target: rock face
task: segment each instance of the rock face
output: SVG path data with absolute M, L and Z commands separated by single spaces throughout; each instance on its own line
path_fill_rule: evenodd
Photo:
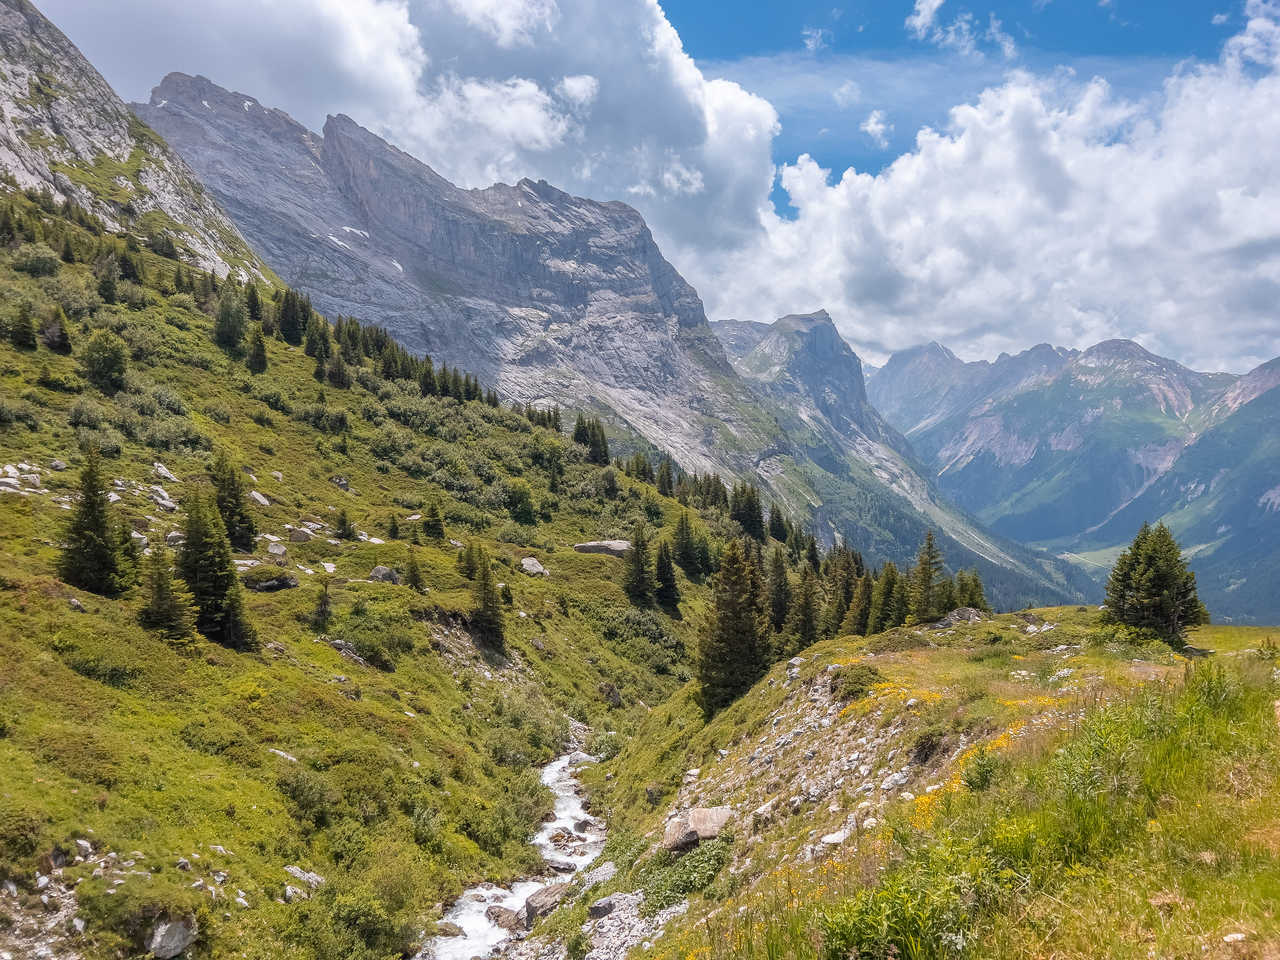
M 57 200 L 70 198 L 100 216 L 111 229 L 125 229 L 150 212 L 161 213 L 175 242 L 188 250 L 199 265 L 224 275 L 233 264 L 257 271 L 260 265 L 234 226 L 201 187 L 189 167 L 158 137 L 140 123 L 78 49 L 27 0 L 1 0 L 0 17 L 0 168 L 13 175 L 20 187 L 49 188 Z M 119 165 L 122 173 L 106 187 L 90 173 L 100 161 Z
M 476 372 L 506 398 L 609 410 L 625 425 L 665 450 L 685 469 L 751 479 L 797 516 L 817 509 L 816 528 L 825 541 L 841 534 L 875 562 L 910 560 L 927 526 L 946 531 L 948 558 L 955 564 L 1005 567 L 1018 597 L 1060 600 L 1071 594 L 1053 586 L 1038 558 L 1016 555 L 942 502 L 866 403 L 860 364 L 847 347 L 837 356 L 825 347 L 838 344 L 829 320 L 794 318 L 774 332 L 777 346 L 803 346 L 792 374 L 814 375 L 814 382 L 735 370 L 708 322 L 698 295 L 663 256 L 640 214 L 629 206 L 574 197 L 542 181 L 464 191 L 344 116 L 331 116 L 319 135 L 245 94 L 230 92 L 203 78 L 171 73 L 136 110 L 183 154 L 273 268 L 328 315 L 354 315 L 386 326 L 406 347 Z M 1000 603 L 1005 585 L 988 575 L 992 598 Z M 866 523 L 868 501 L 876 503 L 877 525 Z
M 174 918 L 166 917 L 157 922 L 147 941 L 149 951 L 158 960 L 170 960 L 185 951 L 195 940 L 198 934 L 198 928 L 194 917 L 184 917 Z

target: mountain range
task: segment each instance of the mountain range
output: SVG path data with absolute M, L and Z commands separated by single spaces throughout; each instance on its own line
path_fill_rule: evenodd
M 868 394 L 875 407 L 904 435 L 943 491 L 1000 534 L 1054 551 L 1100 577 L 1142 522 L 1162 520 L 1170 526 L 1192 556 L 1206 602 L 1216 614 L 1249 622 L 1272 622 L 1280 616 L 1280 604 L 1268 596 L 1280 559 L 1273 544 L 1280 531 L 1280 476 L 1274 410 L 1280 399 L 1280 361 L 1272 361 L 1245 375 L 1197 372 L 1125 340 L 1110 340 L 1080 351 L 1042 345 L 989 362 L 964 362 L 937 342 L 897 353 L 868 380 Z
M 999 602 L 1017 605 L 1042 597 L 1078 597 L 1089 584 L 1058 561 L 989 534 L 947 502 L 920 472 L 901 439 L 864 400 L 861 365 L 825 318 L 825 345 L 792 329 L 773 341 L 775 354 L 790 357 L 774 370 L 736 370 L 708 322 L 699 296 L 663 256 L 639 213 L 625 204 L 573 197 L 542 181 L 464 191 L 345 116 L 330 116 L 318 134 L 249 95 L 226 90 L 204 77 L 169 74 L 134 112 L 184 156 L 272 269 L 329 315 L 353 315 L 383 325 L 410 348 L 481 372 L 510 400 L 591 408 L 670 455 L 685 469 L 753 479 L 789 511 L 813 523 L 824 539 L 845 538 L 876 562 L 909 560 L 928 527 L 936 527 L 959 562 L 981 568 Z M 822 388 L 808 378 L 824 364 L 835 364 L 832 381 Z M 814 400 L 820 392 L 834 398 L 842 380 L 851 392 L 838 403 Z M 799 411 L 792 402 L 800 395 L 816 401 Z M 838 341 L 844 352 L 827 355 Z

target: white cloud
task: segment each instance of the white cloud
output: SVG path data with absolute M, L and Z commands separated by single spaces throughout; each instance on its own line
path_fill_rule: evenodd
M 1012 36 L 1003 31 L 1003 24 L 992 11 L 989 15 L 989 23 L 986 38 L 998 46 L 1006 60 L 1011 60 L 1017 57 L 1017 46 Z
M 595 99 L 599 91 L 599 80 L 588 73 L 564 77 L 557 86 L 557 90 L 562 96 L 576 107 L 581 108 L 590 105 Z
M 830 44 L 831 32 L 825 28 L 807 28 L 801 31 L 803 45 L 807 52 L 814 53 Z
M 885 115 L 882 110 L 877 109 L 872 111 L 860 127 L 876 144 L 881 149 L 886 149 L 888 145 L 887 134 L 893 130 L 892 125 L 887 123 Z
M 931 33 L 934 27 L 938 11 L 943 4 L 945 0 L 915 0 L 913 11 L 906 19 L 905 24 L 909 31 L 919 39 L 923 39 Z
M 1221 26 L 1227 23 L 1230 18 L 1228 13 L 1222 12 L 1214 15 L 1211 19 L 1212 26 Z
M 536 32 L 550 30 L 555 24 L 560 12 L 555 0 L 447 0 L 448 5 L 469 23 L 486 31 L 496 40 L 499 46 L 508 48 L 520 44 L 528 44 L 534 41 Z
M 852 80 L 846 80 L 834 90 L 832 96 L 838 107 L 844 109 L 858 102 L 862 95 L 860 85 Z

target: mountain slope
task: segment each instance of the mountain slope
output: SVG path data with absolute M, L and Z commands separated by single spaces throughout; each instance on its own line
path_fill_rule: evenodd
M 0 0 L 0 55 L 5 67 L 0 77 L 0 165 L 22 188 L 49 189 L 57 201 L 70 198 L 102 218 L 111 229 L 130 228 L 149 237 L 168 235 L 198 266 L 224 274 L 232 267 L 260 272 L 261 265 L 231 222 L 204 191 L 187 165 L 129 111 L 113 90 L 70 41 L 26 0 Z
M 942 525 L 963 561 L 986 565 L 996 601 L 1011 604 L 1075 593 L 1059 572 L 1035 557 L 1014 555 L 938 500 L 910 465 L 896 455 L 888 466 L 855 435 L 820 418 L 802 437 L 788 433 L 789 410 L 734 370 L 707 322 L 698 295 L 664 258 L 639 214 L 627 205 L 574 198 L 544 183 L 499 184 L 483 190 L 459 190 L 416 160 L 343 117 L 329 117 L 320 136 L 244 95 L 226 91 L 204 78 L 170 74 L 137 111 L 188 158 L 248 236 L 287 281 L 307 291 L 322 310 L 382 323 L 407 346 L 478 370 L 507 396 L 534 403 L 569 402 L 604 410 L 691 470 L 755 479 L 794 514 L 816 518 L 820 535 L 842 535 L 875 561 L 908 559 L 929 525 Z

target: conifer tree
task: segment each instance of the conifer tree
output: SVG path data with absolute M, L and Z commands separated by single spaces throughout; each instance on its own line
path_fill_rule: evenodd
M 74 248 L 71 242 L 70 234 L 64 235 L 61 251 L 61 260 L 65 263 L 76 263 L 76 258 Z
M 640 522 L 636 524 L 632 534 L 631 544 L 624 558 L 623 588 L 633 603 L 642 604 L 649 601 L 653 594 L 653 576 L 650 569 L 650 554 L 648 532 L 644 523 Z
M 422 522 L 422 530 L 423 536 L 432 541 L 441 541 L 445 539 L 446 533 L 444 520 L 439 502 L 433 500 L 428 506 L 425 516 Z
M 266 371 L 268 364 L 268 359 L 265 338 L 261 324 L 254 324 L 249 333 L 246 364 L 251 373 L 260 374 Z
M 322 576 L 319 582 L 315 603 L 310 617 L 311 627 L 320 634 L 327 630 L 333 618 L 332 603 L 329 590 L 330 582 L 328 576 Z
M 35 349 L 37 345 L 37 339 L 33 316 L 33 310 L 31 302 L 24 300 L 19 305 L 18 311 L 8 325 L 7 330 L 7 337 L 14 346 L 23 349 Z
M 128 582 L 119 547 L 119 536 L 110 514 L 107 489 L 101 475 L 100 459 L 96 451 L 90 451 L 81 472 L 79 499 L 68 525 L 58 563 L 58 574 L 61 579 L 74 586 L 105 596 L 117 596 Z
M 67 330 L 67 318 L 61 307 L 55 305 L 51 314 L 42 326 L 40 336 L 41 340 L 47 348 L 56 353 L 64 355 L 71 354 L 72 346 Z
M 868 628 L 872 596 L 872 583 L 870 574 L 865 574 L 858 579 L 852 599 L 838 632 L 842 635 L 854 635 L 863 636 L 868 634 Z
M 671 547 L 667 541 L 663 539 L 658 548 L 655 564 L 655 595 L 660 602 L 666 605 L 672 605 L 678 602 L 680 597 Z
M 392 514 L 388 523 L 388 539 L 395 540 L 400 539 L 401 533 L 397 515 Z
M 937 590 L 938 580 L 942 570 L 942 559 L 934 537 L 933 530 L 929 530 L 917 556 L 917 563 L 911 573 L 909 592 L 909 614 L 915 622 L 926 622 L 936 618 L 937 614 L 936 608 L 938 599 Z
M 246 617 L 240 585 L 232 561 L 231 546 L 220 514 L 215 504 L 197 493 L 188 499 L 184 542 L 179 553 L 178 571 L 193 596 L 197 611 L 197 628 L 208 639 L 235 650 L 252 650 L 258 647 L 256 632 Z
M 782 545 L 774 547 L 771 557 L 767 583 L 767 601 L 770 626 L 775 633 L 780 632 L 784 627 L 791 607 L 792 593 L 785 554 Z
M 866 635 L 875 635 L 894 626 L 894 595 L 900 575 L 895 564 L 888 562 L 873 585 Z
M 263 308 L 256 284 L 251 282 L 247 285 L 245 301 L 247 315 L 250 323 L 260 326 L 264 323 Z
M 183 640 L 191 636 L 195 628 L 196 614 L 193 597 L 182 583 L 175 583 L 172 573 L 170 551 L 164 546 L 158 544 L 152 548 L 145 565 L 144 575 L 145 603 L 139 615 L 140 622 L 145 628 L 159 631 L 172 640 Z
M 590 430 L 588 462 L 599 465 L 607 465 L 610 461 L 608 441 L 602 423 L 599 419 L 594 419 L 590 425 Z
M 210 478 L 214 486 L 217 507 L 232 546 L 239 552 L 251 552 L 257 532 L 256 523 L 248 509 L 246 490 L 242 471 L 237 468 L 225 450 L 219 450 L 210 468 Z
M 326 368 L 326 378 L 331 385 L 340 389 L 350 389 L 352 381 L 351 375 L 340 352 L 335 352 L 330 359 Z M 318 364 L 321 359 L 317 358 Z
M 781 543 L 786 542 L 788 535 L 788 526 L 786 521 L 776 503 L 771 504 L 768 525 L 769 536 Z
M 342 540 L 354 540 L 357 536 L 357 532 L 353 523 L 350 519 L 345 507 L 339 510 L 335 525 L 335 538 Z
M 821 568 L 821 557 L 815 536 L 810 534 L 807 539 L 807 543 L 805 549 L 805 558 L 808 565 L 815 573 Z
M 669 458 L 664 458 L 659 467 L 657 475 L 657 487 L 658 493 L 662 496 L 670 497 L 674 489 L 674 483 L 672 465 Z
M 957 606 L 974 608 L 989 613 L 990 608 L 985 596 L 985 590 L 980 576 L 977 569 L 966 571 L 962 570 L 958 572 L 955 579 Z
M 713 603 L 709 621 L 698 634 L 697 667 L 702 707 L 709 714 L 716 712 L 742 695 L 763 675 L 766 664 L 764 652 L 764 616 L 761 585 L 753 563 L 738 540 L 727 545 L 722 555 L 720 568 L 713 585 Z
M 819 602 L 817 576 L 812 567 L 805 565 L 801 569 L 785 629 L 784 646 L 779 652 L 779 658 L 789 656 L 814 644 L 819 639 Z
M 1162 523 L 1153 527 L 1144 523 L 1131 545 L 1118 559 L 1109 578 L 1105 603 L 1105 616 L 1109 621 L 1153 631 L 1171 645 L 1184 646 L 1187 628 L 1209 622 L 1208 613 L 1198 596 L 1195 574 L 1188 568 L 1179 545 L 1168 528 Z
M 481 640 L 500 650 L 504 648 L 504 620 L 501 598 L 488 553 L 482 548 L 477 548 L 475 558 L 475 578 L 471 619 L 472 629 Z
M 239 348 L 245 337 L 247 315 L 242 301 L 234 286 L 228 285 L 219 301 L 214 323 L 213 336 L 216 343 L 225 349 L 232 350 Z
M 903 626 L 907 621 L 910 609 L 909 583 L 907 577 L 899 575 L 894 584 L 890 612 L 890 618 L 885 628 Z
M 681 512 L 672 536 L 673 552 L 673 559 L 691 578 L 697 576 L 701 571 L 695 538 L 689 511 L 686 509 Z
M 480 549 L 473 541 L 468 541 L 467 545 L 458 553 L 457 566 L 460 573 L 467 579 L 474 579 L 477 573 L 479 561 Z
M 406 585 L 415 591 L 421 593 L 425 587 L 425 583 L 422 571 L 418 561 L 416 550 L 410 545 L 408 553 L 405 580 Z

